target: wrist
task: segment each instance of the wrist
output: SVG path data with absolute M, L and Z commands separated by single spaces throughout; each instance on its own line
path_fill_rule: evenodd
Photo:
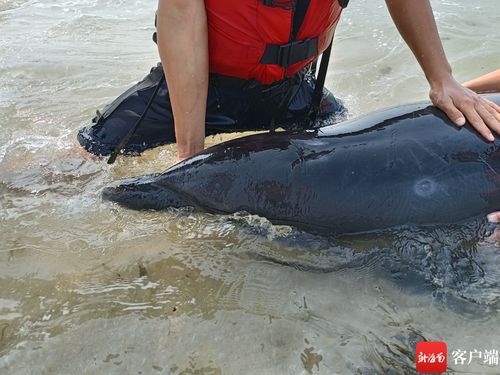
M 204 140 L 200 141 L 192 142 L 185 142 L 181 143 L 177 142 L 177 159 L 180 160 L 186 159 L 186 158 L 190 157 L 195 154 L 202 151 L 204 148 Z
M 433 72 L 426 73 L 426 78 L 428 82 L 431 87 L 437 87 L 455 81 L 454 77 L 453 77 L 451 68 L 448 66 L 441 70 Z

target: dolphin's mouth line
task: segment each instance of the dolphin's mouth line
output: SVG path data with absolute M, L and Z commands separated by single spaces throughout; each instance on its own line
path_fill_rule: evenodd
M 209 206 L 201 204 L 201 203 L 197 198 L 170 184 L 166 182 L 165 186 L 158 186 L 157 184 L 153 184 L 161 189 L 167 189 L 171 191 L 176 194 L 187 202 L 186 206 L 190 206 L 201 211 L 205 211 L 218 214 L 226 214 L 227 212 L 220 210 L 215 209 Z

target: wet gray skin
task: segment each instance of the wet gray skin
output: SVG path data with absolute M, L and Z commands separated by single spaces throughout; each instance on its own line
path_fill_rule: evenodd
M 133 209 L 164 209 L 170 207 L 192 206 L 203 211 L 221 213 L 244 211 L 265 217 L 274 223 L 286 224 L 310 231 L 326 234 L 337 234 L 363 232 L 409 224 L 453 223 L 500 209 L 500 141 L 486 142 L 468 125 L 459 129 L 440 111 L 427 103 L 419 103 L 386 110 L 314 132 L 263 134 L 241 138 L 212 147 L 158 175 L 151 175 L 123 181 L 104 189 L 102 197 Z M 487 97 L 500 104 L 500 94 Z

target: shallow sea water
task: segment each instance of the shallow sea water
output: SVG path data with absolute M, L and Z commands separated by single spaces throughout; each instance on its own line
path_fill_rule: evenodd
M 87 123 L 97 109 L 144 76 L 158 60 L 152 37 L 155 2 L 112 0 L 0 0 L 0 343 L 0 374 L 413 374 L 415 342 L 423 340 L 445 340 L 451 350 L 500 350 L 500 249 L 482 239 L 488 230 L 480 220 L 463 225 L 429 228 L 405 228 L 370 235 L 327 239 L 268 224 L 264 218 L 239 215 L 228 217 L 194 213 L 188 210 L 164 212 L 134 212 L 100 201 L 100 190 L 112 180 L 166 169 L 174 160 L 174 147 L 168 146 L 147 152 L 141 157 L 119 159 L 113 167 L 80 151 L 75 141 L 76 131 Z M 339 27 L 327 86 L 346 102 L 352 116 L 393 105 L 427 98 L 427 88 L 419 69 L 392 24 L 382 1 L 352 0 Z M 462 81 L 500 67 L 500 37 L 497 0 L 474 1 L 433 1 L 446 50 L 457 78 Z M 500 374 L 500 367 L 475 360 L 469 365 L 455 365 L 450 357 L 450 373 Z M 208 139 L 210 145 L 231 138 L 218 136 Z

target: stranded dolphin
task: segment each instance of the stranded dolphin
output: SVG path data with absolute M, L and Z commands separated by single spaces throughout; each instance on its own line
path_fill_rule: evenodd
M 274 223 L 291 225 L 301 229 L 328 234 L 354 233 L 410 224 L 452 223 L 500 209 L 500 141 L 486 142 L 468 125 L 463 128 L 456 128 L 441 111 L 427 103 L 416 103 L 374 113 L 361 118 L 313 131 L 295 134 L 283 132 L 253 135 L 216 145 L 170 168 L 163 173 L 124 180 L 113 186 L 104 189 L 102 197 L 133 209 L 164 209 L 170 207 L 192 206 L 199 210 L 216 213 L 230 213 L 244 211 L 265 217 Z M 493 94 L 488 99 L 500 104 L 500 94 Z

